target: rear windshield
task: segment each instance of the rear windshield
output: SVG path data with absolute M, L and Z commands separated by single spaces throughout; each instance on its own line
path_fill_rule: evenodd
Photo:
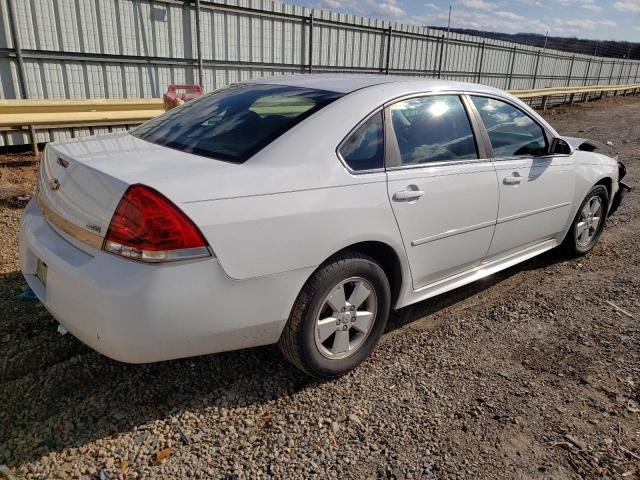
M 253 84 L 233 87 L 215 92 L 189 102 L 144 124 L 132 131 L 135 136 L 153 143 L 190 153 L 238 163 L 243 162 L 295 125 L 341 96 L 339 93 L 314 89 L 286 86 Z

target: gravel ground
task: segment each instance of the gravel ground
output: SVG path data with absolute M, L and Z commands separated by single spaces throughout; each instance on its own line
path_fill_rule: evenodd
M 0 408 L 0 461 L 18 478 L 368 478 L 639 478 L 640 468 L 640 194 L 636 189 L 610 221 L 599 245 L 586 257 L 573 261 L 554 251 L 459 290 L 395 313 L 386 334 L 371 359 L 354 372 L 340 379 L 320 383 L 309 379 L 284 362 L 275 346 L 141 366 L 122 365 L 91 351 L 69 335 L 58 336 L 54 319 L 36 302 L 16 299 L 25 286 L 18 271 L 17 234 L 22 205 L 12 197 L 31 189 L 35 168 L 14 157 L 4 157 L 0 166 Z M 627 164 L 632 184 L 640 175 L 640 98 L 625 97 L 546 112 L 548 120 L 564 134 L 611 142 Z M 633 314 L 635 320 L 615 310 L 607 300 Z M 27 178 L 27 186 L 15 186 Z

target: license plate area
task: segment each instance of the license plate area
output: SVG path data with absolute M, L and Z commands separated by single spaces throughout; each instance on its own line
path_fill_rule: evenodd
M 36 276 L 44 286 L 46 286 L 47 276 L 47 265 L 42 260 L 38 259 L 37 261 Z

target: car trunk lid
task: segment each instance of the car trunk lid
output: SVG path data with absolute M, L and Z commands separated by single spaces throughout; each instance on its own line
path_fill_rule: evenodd
M 38 184 L 37 203 L 51 224 L 66 234 L 97 249 L 101 247 L 115 209 L 127 188 L 132 184 L 141 183 L 157 188 L 178 203 L 190 199 L 183 192 L 190 190 L 182 188 L 167 192 L 165 186 L 176 182 L 180 184 L 180 178 L 200 174 L 224 167 L 225 163 L 172 150 L 146 142 L 124 132 L 49 144 L 42 157 Z
M 61 146 L 49 145 L 42 156 L 36 196 L 37 203 L 50 224 L 75 239 L 96 249 L 100 248 L 112 215 L 128 184 L 91 166 Z

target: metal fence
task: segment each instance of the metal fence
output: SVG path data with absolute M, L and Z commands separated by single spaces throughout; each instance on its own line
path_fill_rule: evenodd
M 520 89 L 597 84 L 621 84 L 635 82 L 640 78 L 640 62 L 579 55 L 454 33 L 448 35 L 438 30 L 262 0 L 231 0 L 226 2 L 166 0 L 0 0 L 0 98 L 123 98 L 160 97 L 169 83 L 201 83 L 207 92 L 241 80 L 270 75 L 315 72 L 383 73 L 435 77 L 482 83 L 505 89 Z M 113 127 L 98 129 L 60 129 L 38 132 L 40 142 L 106 130 Z M 0 132 L 0 145 L 28 143 L 28 137 L 23 133 Z M 15 44 L 21 47 L 23 82 Z M 12 6 L 15 29 L 11 27 L 10 6 Z

